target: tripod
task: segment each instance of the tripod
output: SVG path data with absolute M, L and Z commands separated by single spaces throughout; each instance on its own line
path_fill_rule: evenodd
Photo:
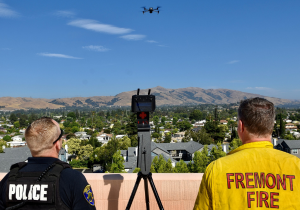
M 140 182 L 142 178 L 144 179 L 145 195 L 146 200 L 146 204 L 147 210 L 148 210 L 150 209 L 149 202 L 150 204 L 149 199 L 148 183 L 147 180 L 148 180 L 151 186 L 152 190 L 154 194 L 158 205 L 160 209 L 160 210 L 164 210 L 163 206 L 160 199 L 155 186 L 152 178 L 152 174 L 151 171 L 148 175 L 144 175 L 140 172 L 139 171 L 138 176 L 135 185 L 128 203 L 126 209 L 127 210 L 129 210 L 133 201 L 134 198 Z
M 138 150 L 137 165 L 140 170 L 133 190 L 127 205 L 126 210 L 130 210 L 132 203 L 141 180 L 143 178 L 144 182 L 144 186 L 146 203 L 147 210 L 150 210 L 149 199 L 148 180 L 150 184 L 160 210 L 164 210 L 164 209 L 155 186 L 152 177 L 152 173 L 150 172 L 151 162 L 151 141 L 149 119 L 149 111 L 154 111 L 155 107 L 155 96 L 150 95 L 150 90 L 148 91 L 148 95 L 139 96 L 139 88 L 136 95 L 132 96 L 132 111 L 137 113 L 138 142 Z

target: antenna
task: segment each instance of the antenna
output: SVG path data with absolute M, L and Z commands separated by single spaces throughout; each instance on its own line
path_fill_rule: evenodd
M 138 87 L 137 91 L 137 95 L 139 95 L 140 89 Z
M 148 95 L 150 95 L 151 91 L 151 89 L 148 90 Z

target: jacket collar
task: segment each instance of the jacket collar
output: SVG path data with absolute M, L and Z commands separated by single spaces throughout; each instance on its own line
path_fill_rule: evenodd
M 245 144 L 239 147 L 228 153 L 228 155 L 233 154 L 240 151 L 245 149 L 256 148 L 273 148 L 273 144 L 271 142 L 267 141 L 261 141 L 257 142 L 254 142 Z

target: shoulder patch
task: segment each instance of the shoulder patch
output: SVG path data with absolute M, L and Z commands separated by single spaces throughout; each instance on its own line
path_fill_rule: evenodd
M 95 206 L 94 196 L 90 185 L 88 185 L 84 188 L 83 193 L 83 195 L 88 203 L 93 206 Z

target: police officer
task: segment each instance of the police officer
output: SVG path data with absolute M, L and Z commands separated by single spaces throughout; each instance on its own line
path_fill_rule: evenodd
M 59 152 L 62 146 L 62 142 L 61 138 L 63 133 L 57 122 L 52 119 L 47 117 L 43 117 L 35 121 L 26 129 L 25 138 L 32 155 L 33 156 L 28 158 L 28 163 L 23 162 L 12 165 L 9 173 L 3 179 L 0 183 L 0 209 L 57 209 L 81 209 L 95 209 L 95 202 L 93 193 L 91 187 L 88 183 L 83 174 L 72 169 L 67 163 L 63 162 L 58 159 Z
M 228 155 L 213 162 L 208 166 L 203 176 L 198 195 L 194 206 L 194 210 L 203 210 L 256 209 L 300 209 L 300 158 L 281 151 L 274 149 L 271 140 L 271 136 L 274 126 L 275 114 L 274 105 L 266 99 L 260 98 L 255 98 L 242 101 L 238 110 L 238 133 L 243 145 L 232 151 Z

